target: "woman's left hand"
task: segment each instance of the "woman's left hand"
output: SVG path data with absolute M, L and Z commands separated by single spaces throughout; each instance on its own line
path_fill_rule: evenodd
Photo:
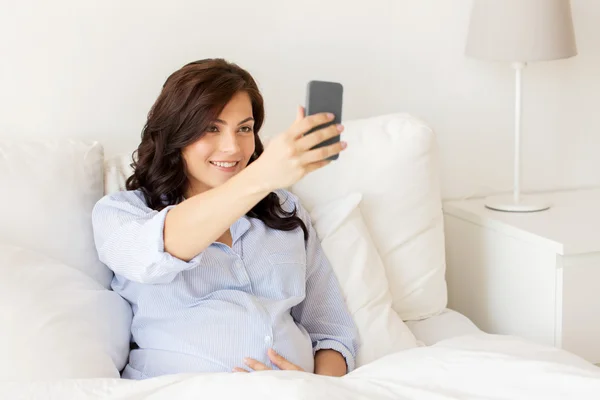
M 304 371 L 302 368 L 290 362 L 283 357 L 277 353 L 272 349 L 268 349 L 268 356 L 272 363 L 282 370 L 289 370 Z M 247 357 L 244 361 L 246 365 L 250 368 L 255 371 L 272 370 L 268 366 L 256 360 Z M 236 367 L 232 370 L 235 372 L 250 372 L 244 369 Z

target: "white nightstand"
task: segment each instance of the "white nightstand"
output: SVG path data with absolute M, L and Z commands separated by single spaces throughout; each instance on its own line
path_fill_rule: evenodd
M 510 213 L 490 210 L 484 207 L 483 199 L 445 202 L 444 206 L 449 300 L 449 307 L 463 313 L 485 332 L 516 335 L 571 351 L 594 363 L 600 363 L 600 189 L 551 193 L 547 194 L 553 205 L 548 211 L 529 213 Z

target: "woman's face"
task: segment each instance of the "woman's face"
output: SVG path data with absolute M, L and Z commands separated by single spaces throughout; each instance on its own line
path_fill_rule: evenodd
M 239 92 L 234 95 L 215 121 L 210 125 L 203 137 L 182 150 L 182 154 L 185 161 L 189 184 L 189 188 L 186 192 L 186 198 L 220 185 L 245 168 L 255 150 L 254 125 L 251 99 L 246 92 Z

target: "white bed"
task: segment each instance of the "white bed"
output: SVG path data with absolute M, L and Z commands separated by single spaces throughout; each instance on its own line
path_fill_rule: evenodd
M 70 141 L 0 143 L 0 193 L 19 193 L 19 201 L 8 195 L 0 197 L 0 399 L 113 399 L 117 400 L 160 399 L 377 399 L 600 399 L 600 369 L 569 352 L 511 337 L 485 334 L 461 314 L 447 309 L 444 237 L 437 153 L 433 131 L 424 123 L 406 114 L 393 114 L 346 123 L 345 138 L 349 145 L 343 157 L 290 188 L 308 209 L 324 249 L 341 284 L 345 299 L 359 330 L 362 344 L 357 360 L 358 368 L 340 379 L 293 371 L 272 371 L 243 374 L 181 374 L 138 381 L 120 380 L 119 373 L 127 362 L 131 311 L 127 303 L 109 288 L 111 273 L 97 260 L 89 218 L 93 205 L 105 193 L 122 189 L 129 161 L 125 158 L 105 160 L 101 144 Z
M 292 371 L 270 371 L 247 374 L 200 374 L 164 376 L 143 381 L 131 381 L 119 379 L 56 380 L 45 382 L 7 383 L 0 385 L 0 398 L 13 400 L 26 399 L 101 399 L 128 400 L 241 399 L 342 399 L 346 400 L 363 399 L 378 400 L 419 399 L 424 400 L 471 399 L 550 400 L 559 399 L 598 400 L 600 392 L 600 374 L 595 367 L 576 357 L 558 350 L 536 345 L 511 337 L 477 334 L 473 336 L 461 336 L 439 342 L 434 346 L 416 348 L 384 357 L 341 378 L 333 378 Z

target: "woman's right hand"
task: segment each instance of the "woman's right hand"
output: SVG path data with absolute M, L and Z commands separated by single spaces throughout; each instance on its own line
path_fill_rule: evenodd
M 262 154 L 253 164 L 260 165 L 263 183 L 268 185 L 271 190 L 288 187 L 294 184 L 309 173 L 323 167 L 332 161 L 326 159 L 345 150 L 347 144 L 342 141 L 323 147 L 311 149 L 315 146 L 326 140 L 341 134 L 343 130 L 343 125 L 331 125 L 305 136 L 304 134 L 315 127 L 322 125 L 334 119 L 333 114 L 321 113 L 305 117 L 304 108 L 299 106 L 295 121 L 286 132 L 277 136 L 270 141 Z

